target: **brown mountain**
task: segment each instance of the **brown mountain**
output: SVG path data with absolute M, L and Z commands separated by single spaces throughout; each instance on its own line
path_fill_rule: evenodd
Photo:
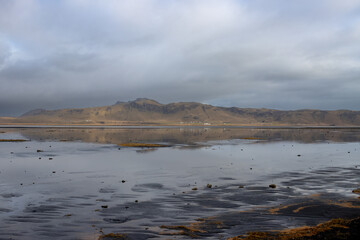
M 335 111 L 309 110 L 284 111 L 269 109 L 259 109 L 231 107 L 219 107 L 193 102 L 184 102 L 164 104 L 149 99 L 139 98 L 134 101 L 124 102 L 118 102 L 111 106 L 76 109 L 49 110 L 39 109 L 28 112 L 17 118 L 0 119 L 0 123 L 35 124 L 77 124 L 96 125 L 100 124 L 111 125 L 189 125 L 270 125 L 309 125 L 332 126 L 360 126 L 360 111 L 339 110 Z

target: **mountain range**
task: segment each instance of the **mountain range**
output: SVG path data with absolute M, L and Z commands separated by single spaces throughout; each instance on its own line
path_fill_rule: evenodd
M 310 126 L 360 126 L 360 111 L 340 110 L 333 111 L 317 110 L 296 110 L 288 111 L 269 109 L 226 107 L 221 107 L 193 102 L 181 102 L 166 104 L 162 104 L 154 100 L 143 98 L 139 98 L 135 100 L 127 102 L 117 102 L 116 104 L 109 106 L 85 108 L 52 110 L 38 109 L 30 111 L 16 118 L 0 118 L 0 124 L 35 124 L 87 125 L 224 125 L 257 126 Z

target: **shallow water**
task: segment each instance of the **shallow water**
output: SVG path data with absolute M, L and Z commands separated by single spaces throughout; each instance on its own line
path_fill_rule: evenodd
M 90 239 L 96 239 L 102 233 L 118 232 L 127 234 L 131 239 L 169 239 L 166 229 L 158 228 L 162 225 L 187 224 L 201 218 L 235 213 L 241 211 L 277 206 L 290 200 L 320 193 L 338 198 L 357 198 L 351 191 L 359 186 L 360 154 L 360 129 L 258 129 L 212 128 L 109 129 L 41 128 L 0 128 L 0 139 L 27 139 L 32 141 L 22 142 L 0 142 L 0 239 Z M 260 226 L 250 219 L 247 223 L 238 224 L 204 236 L 208 239 L 225 239 Z M 117 144 L 126 142 L 167 143 L 172 147 L 152 149 L 119 147 Z M 302 221 L 296 218 L 291 222 L 287 219 L 264 216 L 269 224 L 286 227 L 301 225 Z M 169 236 L 173 239 L 183 239 L 187 236 Z M 267 187 L 273 183 L 277 185 L 276 190 Z M 213 188 L 207 188 L 207 184 L 211 184 Z

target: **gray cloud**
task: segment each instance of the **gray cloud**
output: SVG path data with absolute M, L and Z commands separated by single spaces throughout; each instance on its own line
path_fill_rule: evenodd
M 33 108 L 57 108 L 108 105 L 120 100 L 129 100 L 138 97 L 153 98 L 164 103 L 175 101 L 197 101 L 219 105 L 246 107 L 261 107 L 287 109 L 310 108 L 335 109 L 341 108 L 359 110 L 360 74 L 360 3 L 355 0 L 321 0 L 317 1 L 255 0 L 180 0 L 164 1 L 160 0 L 88 1 L 81 0 L 49 1 L 34 0 L 24 1 L 0 1 L 0 115 L 17 115 Z

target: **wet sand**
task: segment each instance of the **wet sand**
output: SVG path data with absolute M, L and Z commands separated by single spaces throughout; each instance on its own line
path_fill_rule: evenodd
M 21 139 L 32 140 L 25 142 L 0 142 L 0 149 L 0 205 L 0 239 L 96 239 L 111 233 L 107 239 L 123 238 L 130 239 L 225 239 L 245 234 L 250 231 L 269 231 L 316 225 L 334 218 L 355 218 L 360 216 L 359 195 L 351 191 L 359 187 L 360 153 L 359 130 L 320 129 L 316 130 L 282 129 L 267 130 L 237 129 L 148 129 L 0 129 L 0 139 Z M 122 147 L 118 145 L 132 142 L 172 145 L 165 148 Z M 277 188 L 270 188 L 269 184 L 275 184 Z

